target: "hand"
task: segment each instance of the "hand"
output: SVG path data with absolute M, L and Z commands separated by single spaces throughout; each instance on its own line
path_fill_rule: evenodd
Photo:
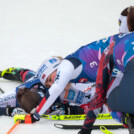
M 13 107 L 7 106 L 6 108 L 6 112 L 7 116 L 11 116 L 12 117 L 16 114 L 26 114 L 24 110 L 20 108 Z
M 78 133 L 79 134 L 91 134 L 91 130 L 93 129 L 86 129 L 82 128 Z
M 52 105 L 52 109 L 50 113 L 50 114 L 57 115 L 65 115 L 63 114 L 68 115 L 83 114 L 84 114 L 84 109 L 83 109 L 79 106 L 72 106 L 68 104 L 64 104 L 58 103 L 56 104 L 53 106 Z
M 65 108 L 63 104 L 61 103 L 57 103 L 53 105 L 50 109 L 47 114 L 52 115 L 64 115 L 65 113 Z
M 83 109 L 79 106 L 73 105 L 75 106 L 71 105 L 73 106 L 69 105 L 65 105 L 65 114 L 68 115 L 74 115 L 81 114 L 79 115 L 84 114 L 84 109 Z
M 39 115 L 33 114 L 26 114 L 28 115 L 22 114 L 16 114 L 14 117 L 14 122 L 16 123 L 18 121 L 21 123 L 33 123 L 40 120 L 40 119 Z

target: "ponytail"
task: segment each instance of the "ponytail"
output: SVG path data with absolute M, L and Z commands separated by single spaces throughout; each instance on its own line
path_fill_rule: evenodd
M 127 20 L 128 28 L 130 32 L 134 31 L 134 6 L 130 6 L 127 11 L 128 11 Z

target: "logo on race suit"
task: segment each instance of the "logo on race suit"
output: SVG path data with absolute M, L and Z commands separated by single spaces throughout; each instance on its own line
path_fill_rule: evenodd
M 12 94 L 8 96 L 3 97 L 5 98 L 0 98 L 0 104 L 2 103 L 6 103 L 5 102 L 7 103 L 7 101 L 9 101 L 17 97 L 15 96 L 17 95 Z
M 59 80 L 60 75 L 60 71 L 56 74 L 55 81 L 56 82 L 60 81 Z
M 107 55 L 108 54 L 110 49 L 108 48 L 107 47 L 104 51 L 104 54 Z
M 102 41 L 104 44 L 107 40 L 108 42 L 108 36 L 107 38 L 103 38 Z
M 73 100 L 75 95 L 75 92 L 73 90 L 69 90 L 68 96 L 67 99 L 69 100 Z
M 83 92 L 87 92 L 87 91 L 91 90 L 92 87 L 90 87 L 86 88 Z
M 44 73 L 42 76 L 42 78 L 43 80 L 46 76 Z
M 90 99 L 91 97 L 91 93 L 87 95 L 84 97 Z
M 85 96 L 85 93 L 80 91 L 79 92 L 78 94 L 75 102 L 79 104 L 81 104 Z
M 120 66 L 122 64 L 120 60 L 118 59 L 117 58 L 117 62 Z
M 53 64 L 58 60 L 54 58 L 53 58 L 48 61 L 52 64 Z
M 131 34 L 131 31 L 130 33 L 125 33 L 117 35 L 119 36 L 117 37 L 122 38 L 127 35 Z
M 75 92 L 72 90 L 70 89 L 66 91 L 65 94 L 64 99 L 71 100 L 73 100 L 75 95 Z
M 86 78 L 80 78 L 79 81 L 80 83 L 84 83 L 88 81 Z

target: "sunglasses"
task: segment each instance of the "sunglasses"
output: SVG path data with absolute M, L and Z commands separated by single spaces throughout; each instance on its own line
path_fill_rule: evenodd
M 121 26 L 121 20 L 119 18 L 118 23 L 118 25 Z

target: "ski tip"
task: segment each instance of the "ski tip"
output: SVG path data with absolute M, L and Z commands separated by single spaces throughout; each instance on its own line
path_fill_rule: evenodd
M 53 125 L 57 128 L 63 129 L 63 125 L 61 124 L 55 124 Z

